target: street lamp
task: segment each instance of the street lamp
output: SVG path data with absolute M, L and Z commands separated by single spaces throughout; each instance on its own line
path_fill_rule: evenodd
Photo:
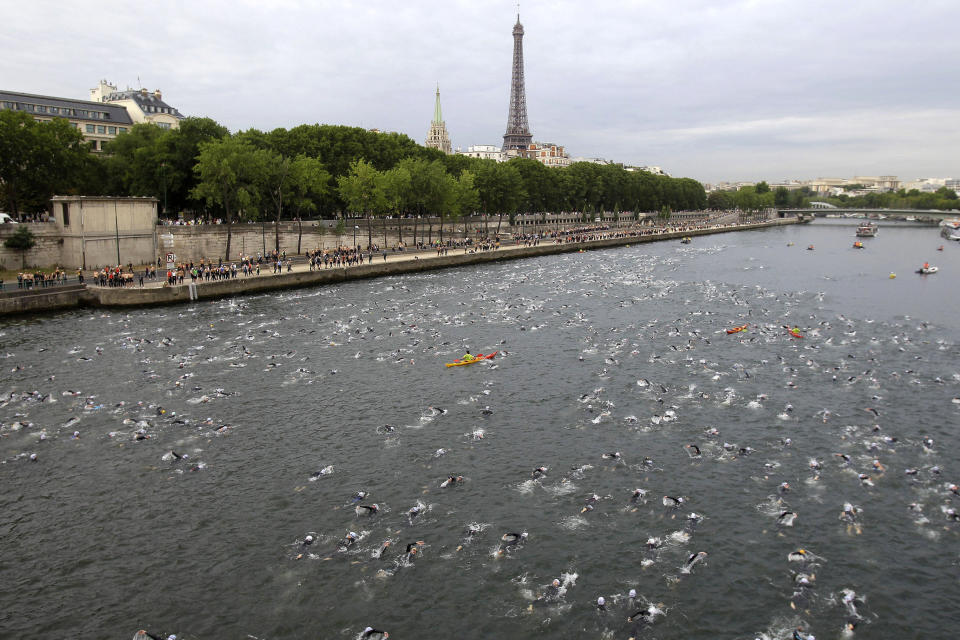
M 359 226 L 358 225 L 354 225 L 353 244 L 355 250 L 356 246 L 356 239 L 357 231 L 359 230 Z
M 163 214 L 166 215 L 167 211 L 167 193 L 165 173 L 167 164 L 164 161 L 161 165 L 161 172 L 163 188 Z

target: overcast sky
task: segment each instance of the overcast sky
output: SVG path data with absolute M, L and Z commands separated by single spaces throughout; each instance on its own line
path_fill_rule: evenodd
M 572 156 L 602 157 L 629 164 L 659 165 L 671 174 L 711 181 L 892 174 L 908 179 L 920 176 L 960 177 L 960 0 L 629 1 L 625 0 L 525 0 L 521 5 L 528 113 L 533 139 L 565 145 Z M 232 129 L 291 127 L 304 123 L 344 124 L 402 132 L 423 144 L 432 115 L 436 83 L 440 85 L 443 113 L 454 147 L 502 143 L 507 116 L 516 3 L 511 1 L 257 0 L 102 3 L 0 0 L 4 20 L 0 74 L 1 89 L 84 99 L 101 77 L 121 87 L 162 88 L 164 99 L 185 114 L 210 117 Z

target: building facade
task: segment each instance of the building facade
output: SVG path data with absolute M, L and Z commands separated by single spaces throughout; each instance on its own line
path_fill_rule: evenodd
M 101 80 L 96 87 L 90 90 L 90 100 L 94 102 L 119 105 L 124 107 L 128 112 L 134 123 L 151 123 L 165 129 L 178 128 L 180 122 L 184 117 L 180 112 L 163 101 L 161 91 L 157 89 L 151 92 L 144 88 L 137 90 L 128 88 L 122 91 L 105 80 Z
M 427 136 L 425 143 L 425 147 L 438 149 L 447 154 L 452 154 L 452 149 L 450 139 L 442 115 L 440 100 L 439 87 L 437 87 L 436 94 L 434 115 Z
M 553 143 L 531 142 L 525 148 L 519 149 L 510 149 L 505 152 L 507 158 L 518 157 L 532 159 L 550 167 L 566 167 L 570 165 L 571 161 L 569 155 L 565 152 L 564 147 Z
M 504 161 L 506 158 L 500 147 L 495 145 L 474 145 L 468 147 L 467 151 L 462 151 L 458 149 L 457 153 L 465 156 L 483 159 L 488 159 L 500 162 Z
M 129 131 L 134 122 L 126 108 L 120 105 L 22 93 L 9 91 L 0 91 L 0 108 L 26 112 L 38 121 L 49 121 L 57 117 L 66 119 L 71 125 L 78 129 L 94 151 L 98 152 L 103 150 L 103 145 L 122 133 Z

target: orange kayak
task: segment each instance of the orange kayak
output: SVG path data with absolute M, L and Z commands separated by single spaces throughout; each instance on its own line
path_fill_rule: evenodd
M 494 358 L 495 355 L 497 355 L 498 351 L 495 351 L 491 353 L 486 355 L 482 354 L 478 354 L 471 360 L 466 361 L 462 361 L 458 359 L 451 363 L 445 363 L 445 367 L 449 367 L 467 365 L 472 364 L 478 362 L 482 360 L 488 360 Z
M 749 324 L 745 324 L 740 326 L 725 330 L 727 334 L 733 334 L 743 332 L 747 330 Z
M 789 332 L 792 337 L 801 339 L 805 337 L 798 331 L 790 328 Z

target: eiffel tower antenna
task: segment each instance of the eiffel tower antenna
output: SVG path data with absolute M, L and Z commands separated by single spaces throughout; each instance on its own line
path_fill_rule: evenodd
M 526 105 L 523 54 L 522 42 L 524 30 L 519 18 L 519 0 L 517 6 L 518 10 L 517 21 L 512 30 L 514 40 L 511 87 L 507 126 L 502 151 L 513 149 L 526 149 L 533 139 L 529 129 Z

